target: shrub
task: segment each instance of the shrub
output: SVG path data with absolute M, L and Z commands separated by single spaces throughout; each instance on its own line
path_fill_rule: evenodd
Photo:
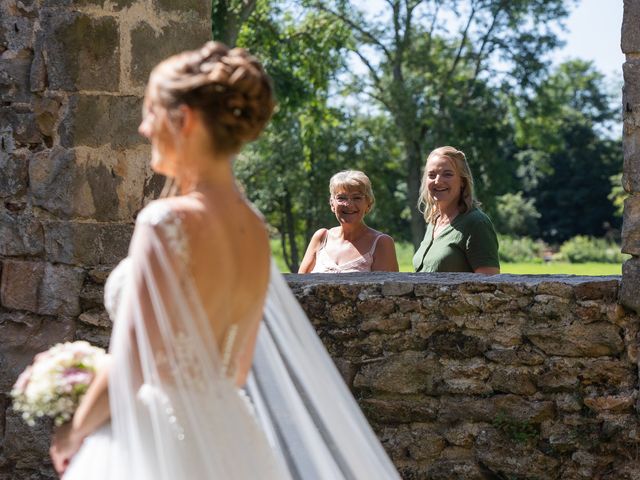
M 600 238 L 579 235 L 570 239 L 563 243 L 555 257 L 556 260 L 574 263 L 598 262 L 605 263 L 622 263 L 628 256 L 622 254 L 620 250 L 620 246 L 613 242 Z
M 521 191 L 516 193 L 508 193 L 497 197 L 496 213 L 493 216 L 493 221 L 497 230 L 505 234 L 516 236 L 537 235 L 538 231 L 538 221 L 541 215 L 536 208 L 534 199 L 524 198 Z
M 499 255 L 502 262 L 514 263 L 535 262 L 542 262 L 544 252 L 547 248 L 546 244 L 541 240 L 534 240 L 528 237 L 513 237 L 505 235 L 499 235 Z

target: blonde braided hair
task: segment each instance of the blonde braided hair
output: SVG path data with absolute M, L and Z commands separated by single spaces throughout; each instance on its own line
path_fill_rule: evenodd
M 184 104 L 201 112 L 206 126 L 212 138 L 216 150 L 222 153 L 236 153 L 245 143 L 256 139 L 265 127 L 272 114 L 275 105 L 271 80 L 257 59 L 241 48 L 230 49 L 220 42 L 208 42 L 198 50 L 189 51 L 173 56 L 162 62 L 152 70 L 149 84 L 155 86 L 157 102 L 167 110 L 170 121 L 180 122 L 180 114 L 179 105 Z

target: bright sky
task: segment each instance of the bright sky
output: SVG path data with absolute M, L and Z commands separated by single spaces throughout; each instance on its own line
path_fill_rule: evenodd
M 557 52 L 553 57 L 555 61 L 562 61 L 571 58 L 578 58 L 594 61 L 596 67 L 610 79 L 616 80 L 622 78 L 622 66 L 624 59 L 620 46 L 623 5 L 622 0 L 580 0 L 574 8 L 566 23 L 566 32 L 562 32 L 560 36 L 566 41 L 565 47 Z

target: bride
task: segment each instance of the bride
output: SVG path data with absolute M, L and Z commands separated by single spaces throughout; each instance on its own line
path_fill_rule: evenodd
M 178 194 L 152 202 L 138 215 L 128 257 L 115 269 L 105 287 L 105 306 L 114 320 L 110 364 L 99 372 L 71 421 L 55 432 L 50 452 L 56 471 L 66 479 L 395 479 L 399 477 L 279 272 L 271 264 L 266 226 L 236 186 L 231 160 L 245 143 L 255 139 L 265 127 L 274 107 L 271 83 L 259 62 L 242 49 L 231 49 L 211 41 L 198 50 L 175 55 L 154 68 L 147 87 L 140 133 L 152 142 L 151 168 L 175 181 Z

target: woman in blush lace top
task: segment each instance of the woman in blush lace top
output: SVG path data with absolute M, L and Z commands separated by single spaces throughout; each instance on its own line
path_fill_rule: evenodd
M 337 173 L 331 178 L 329 186 L 330 194 L 330 206 L 340 225 L 331 229 L 321 228 L 313 235 L 300 266 L 298 273 L 339 273 L 381 271 L 398 271 L 398 266 L 393 239 L 389 236 L 367 226 L 364 222 L 364 216 L 372 210 L 375 201 L 370 180 L 362 171 L 348 170 Z

